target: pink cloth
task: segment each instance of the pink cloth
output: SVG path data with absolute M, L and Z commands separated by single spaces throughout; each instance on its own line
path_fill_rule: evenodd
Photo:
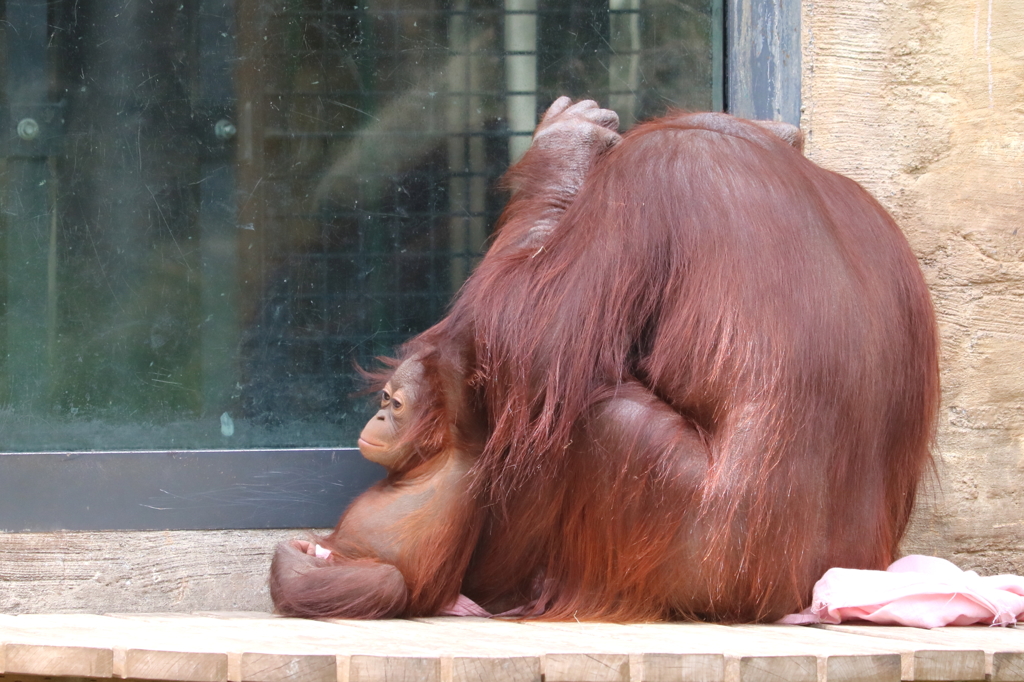
M 454 603 L 442 610 L 438 615 L 445 616 L 468 616 L 489 618 L 494 617 L 516 617 L 530 615 L 539 615 L 543 610 L 537 610 L 536 604 L 526 605 L 497 614 L 493 614 L 465 595 L 460 594 Z
M 536 596 L 532 602 L 501 613 L 493 614 L 465 595 L 459 594 L 455 602 L 446 607 L 437 615 L 446 616 L 504 617 L 522 617 L 537 616 L 543 613 L 547 606 L 548 600 L 545 596 L 552 585 L 539 576 L 534 578 L 533 590 Z
M 470 598 L 460 594 L 455 602 L 447 607 L 438 615 L 447 616 L 463 616 L 490 617 L 493 615 Z
M 802 612 L 785 617 L 780 622 L 789 624 L 838 623 L 851 620 L 864 620 L 882 624 L 930 628 L 952 625 L 984 624 L 1009 626 L 1024 618 L 1024 578 L 1012 575 L 981 577 L 973 571 L 963 571 L 949 561 L 935 557 L 910 555 L 895 562 L 885 571 L 832 568 L 814 586 L 812 606 Z

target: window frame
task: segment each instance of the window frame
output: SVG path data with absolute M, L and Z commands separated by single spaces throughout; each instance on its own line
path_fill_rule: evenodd
M 318 528 L 333 526 L 340 511 L 364 489 L 382 476 L 383 469 L 364 460 L 355 447 L 332 448 L 225 450 L 151 450 L 0 453 L 0 532 L 92 531 L 109 530 L 180 530 Z M 799 123 L 801 108 L 800 0 L 724 0 L 724 60 L 714 72 L 724 74 L 724 110 L 736 116 Z M 21 79 L 40 77 L 45 59 L 32 59 L 21 65 L 8 64 L 8 69 L 22 69 Z M 30 114 L 46 120 L 53 112 L 16 110 L 12 107 L 5 124 L 14 131 L 18 120 Z M 39 14 L 45 23 L 45 4 L 36 0 L 11 0 L 8 5 Z

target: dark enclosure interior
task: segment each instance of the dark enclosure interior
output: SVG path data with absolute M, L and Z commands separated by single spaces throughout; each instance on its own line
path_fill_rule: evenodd
M 594 98 L 618 111 L 625 126 L 668 108 L 722 108 L 722 12 L 715 0 L 175 0 L 8 0 L 0 3 L 0 335 L 0 451 L 237 449 L 350 445 L 369 412 L 355 364 L 366 366 L 439 318 L 478 258 L 505 199 L 495 182 L 526 147 L 539 113 L 559 94 Z

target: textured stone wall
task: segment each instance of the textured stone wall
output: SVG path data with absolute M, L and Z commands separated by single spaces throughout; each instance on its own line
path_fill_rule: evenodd
M 175 531 L 0 533 L 0 614 L 78 612 L 104 613 L 116 612 L 270 611 L 272 607 L 268 587 L 269 563 L 276 543 L 306 534 L 300 530 L 227 530 L 223 531 Z
M 853 177 L 867 187 L 897 218 L 919 257 L 932 292 L 940 323 L 943 396 L 937 447 L 937 481 L 929 485 L 904 551 L 939 555 L 984 573 L 1009 572 L 1024 574 L 1024 0 L 802 0 L 803 53 L 802 126 L 807 136 L 807 155 L 821 165 Z

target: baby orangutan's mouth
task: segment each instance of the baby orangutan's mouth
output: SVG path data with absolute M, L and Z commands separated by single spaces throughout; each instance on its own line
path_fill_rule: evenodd
M 360 450 L 365 448 L 373 450 L 380 450 L 384 448 L 384 445 L 371 441 L 370 441 L 363 437 L 359 437 L 357 443 Z

